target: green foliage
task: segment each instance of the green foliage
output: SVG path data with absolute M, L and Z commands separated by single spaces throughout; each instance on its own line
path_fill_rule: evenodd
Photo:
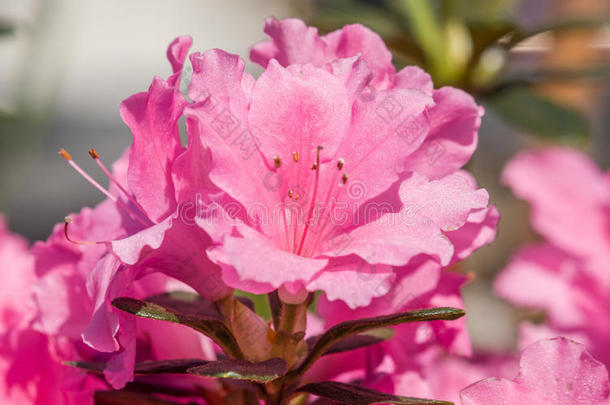
M 488 105 L 508 123 L 525 132 L 542 137 L 553 138 L 566 142 L 576 143 L 586 141 L 589 133 L 588 123 L 584 117 L 576 111 L 560 105 L 538 94 L 523 86 L 515 86 L 503 90 L 487 99 Z

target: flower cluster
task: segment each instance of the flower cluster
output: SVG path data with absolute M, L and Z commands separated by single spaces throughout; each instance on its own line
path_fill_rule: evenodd
M 28 248 L 24 241 L 0 228 L 0 262 L 6 270 L 0 299 L 4 348 L 1 354 L 3 403 L 99 403 L 298 404 L 315 402 L 437 404 L 457 401 L 461 389 L 491 374 L 510 377 L 517 366 L 512 356 L 473 359 L 459 288 L 470 278 L 451 269 L 452 265 L 494 240 L 499 216 L 488 195 L 462 167 L 474 153 L 483 110 L 466 92 L 450 87 L 435 89 L 428 74 L 412 65 L 396 72 L 390 53 L 377 34 L 358 24 L 322 36 L 299 20 L 268 20 L 264 28 L 270 39 L 254 46 L 249 57 L 265 69 L 258 79 L 247 73 L 241 57 L 216 49 L 188 55 L 192 40 L 182 36 L 170 44 L 167 54 L 173 72 L 167 79 L 155 78 L 147 91 L 131 96 L 120 105 L 121 116 L 133 134 L 133 143 L 109 169 L 95 150 L 88 151 L 108 180 L 107 188 L 94 181 L 64 149 L 59 154 L 106 198 L 99 205 L 68 216 L 45 241 Z M 516 193 L 535 203 L 534 223 L 551 242 L 519 254 L 498 282 L 499 293 L 518 302 L 548 308 L 554 333 L 580 337 L 607 365 L 607 325 L 586 323 L 608 292 L 603 270 L 608 261 L 608 179 L 571 152 L 552 152 L 542 157 L 522 156 L 507 168 L 505 177 Z M 538 342 L 523 352 L 519 379 L 483 381 L 462 391 L 463 405 L 541 403 L 606 403 L 610 391 L 606 369 L 575 343 L 563 338 Z M 543 169 L 555 172 L 580 170 L 590 183 L 574 183 L 583 192 L 566 195 Z M 529 293 L 531 266 L 542 280 L 551 279 L 555 294 Z M 574 226 L 587 227 L 591 240 L 575 240 L 568 236 Z M 580 216 L 567 214 L 555 203 L 540 209 L 549 200 L 560 200 L 566 210 L 578 206 Z M 186 121 L 186 145 L 181 142 L 179 120 Z M 553 294 L 571 298 L 575 303 L 554 302 Z M 268 320 L 255 310 L 268 302 Z M 267 302 L 250 299 L 265 294 Z

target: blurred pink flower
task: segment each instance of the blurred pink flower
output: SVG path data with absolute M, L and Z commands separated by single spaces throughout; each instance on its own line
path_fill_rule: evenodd
M 556 338 L 535 343 L 524 350 L 521 357 L 519 376 L 512 380 L 493 378 L 483 380 L 464 389 L 461 393 L 462 405 L 519 405 L 524 404 L 589 405 L 610 404 L 610 387 L 607 368 L 591 356 L 582 345 L 565 338 Z
M 251 58 L 267 68 L 257 80 L 244 72 L 244 63 L 239 57 L 216 49 L 191 56 L 194 71 L 188 94 L 196 102 L 185 109 L 188 128 L 196 127 L 202 139 L 190 141 L 188 151 L 199 156 L 206 147 L 211 152 L 210 180 L 227 195 L 218 212 L 198 222 L 212 237 L 216 245 L 207 250 L 211 259 L 223 267 L 223 280 L 230 286 L 255 293 L 267 293 L 279 287 L 283 298 L 298 300 L 308 291 L 323 290 L 333 299 L 340 299 L 353 308 L 366 305 L 375 297 L 387 293 L 373 287 L 395 278 L 392 266 L 403 266 L 422 253 L 447 266 L 456 248 L 443 233 L 463 227 L 469 215 L 486 210 L 488 197 L 465 172 L 458 171 L 474 151 L 482 111 L 467 94 L 449 87 L 434 91 L 429 76 L 412 66 L 394 74 L 390 54 L 377 35 L 360 26 L 350 26 L 321 38 L 299 20 L 268 20 L 266 30 L 272 41 L 254 46 Z
M 62 365 L 61 361 L 79 359 L 78 349 L 69 339 L 49 337 L 29 326 L 35 314 L 30 295 L 36 279 L 33 258 L 24 239 L 9 233 L 2 217 L 0 215 L 0 267 L 4 269 L 0 292 L 0 339 L 2 346 L 0 353 L 0 402 L 4 404 L 35 404 L 42 405 L 59 403 L 72 404 L 93 404 L 92 391 L 96 388 L 102 388 L 106 385 L 83 371 Z
M 523 153 L 512 160 L 505 169 L 503 179 L 513 190 L 517 196 L 526 200 L 532 205 L 532 225 L 547 241 L 522 248 L 498 277 L 495 284 L 495 290 L 499 295 L 520 306 L 545 309 L 547 316 L 546 325 L 523 324 L 521 331 L 522 345 L 526 345 L 536 340 L 561 335 L 568 336 L 584 343 L 595 358 L 610 366 L 610 352 L 607 343 L 610 338 L 610 313 L 608 307 L 610 296 L 610 279 L 608 270 L 610 263 L 610 173 L 604 173 L 583 153 L 568 149 L 555 148 Z

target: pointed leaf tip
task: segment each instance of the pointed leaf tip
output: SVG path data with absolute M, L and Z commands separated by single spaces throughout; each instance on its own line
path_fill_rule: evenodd
M 447 307 L 438 307 L 398 313 L 389 315 L 345 321 L 335 325 L 329 329 L 316 340 L 304 361 L 295 369 L 291 370 L 285 378 L 286 380 L 290 380 L 301 375 L 314 364 L 317 359 L 337 344 L 350 336 L 357 334 L 384 327 L 398 325 L 403 323 L 429 321 L 442 320 L 454 320 L 466 315 L 463 309 Z

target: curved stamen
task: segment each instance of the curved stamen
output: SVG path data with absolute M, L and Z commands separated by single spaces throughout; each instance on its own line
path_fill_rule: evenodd
M 307 218 L 305 222 L 305 228 L 298 247 L 297 251 L 297 255 L 301 254 L 306 237 L 310 227 L 310 224 L 315 206 L 318 189 L 320 169 L 320 152 L 323 148 L 322 146 L 318 146 L 317 149 L 316 161 L 311 169 L 316 171 L 315 172 L 314 188 L 312 196 L 311 203 Z
M 64 219 L 64 233 L 66 240 L 67 240 L 71 243 L 78 245 L 91 245 L 102 244 L 105 242 L 87 241 L 78 241 L 71 238 L 70 237 L 68 233 L 68 230 L 69 224 L 73 223 L 72 222 L 72 218 L 68 216 L 67 215 Z

